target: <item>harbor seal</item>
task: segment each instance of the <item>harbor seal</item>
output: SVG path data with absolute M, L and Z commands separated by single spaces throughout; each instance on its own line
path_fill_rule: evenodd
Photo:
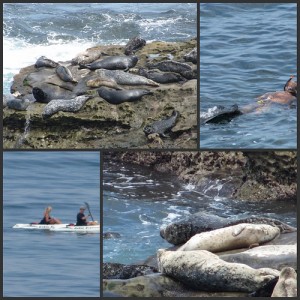
M 297 297 L 297 275 L 296 271 L 292 268 L 288 267 L 282 269 L 277 283 L 275 287 L 271 296 L 272 297 Z
M 67 112 L 76 112 L 80 110 L 86 102 L 87 100 L 91 98 L 91 96 L 86 96 L 82 95 L 84 96 L 79 96 L 73 99 L 66 100 L 64 99 L 59 99 L 50 101 L 45 107 L 41 117 L 45 118 L 50 117 L 54 114 L 60 111 Z
M 183 63 L 171 60 L 166 60 L 156 63 L 148 63 L 146 66 L 150 69 L 159 69 L 160 71 L 167 72 L 171 72 L 178 73 L 187 79 L 191 79 L 195 76 L 193 76 L 193 71 L 192 67 L 188 64 L 187 63 Z
M 37 102 L 46 103 L 50 102 L 51 100 L 58 99 L 69 99 L 73 97 L 74 96 L 72 92 L 66 90 L 54 85 L 48 84 L 41 84 L 41 85 L 33 87 L 32 92 L 33 95 Z
M 116 70 L 116 69 L 128 71 L 128 70 L 136 65 L 138 61 L 138 57 L 133 55 L 134 56 L 111 56 L 103 59 L 99 61 L 96 61 L 90 64 L 80 64 L 78 69 L 82 69 L 86 68 L 91 70 L 102 69 Z
M 116 89 L 118 90 L 122 90 L 122 88 L 118 86 L 118 85 L 114 79 L 112 78 L 100 77 L 96 77 L 87 81 L 86 84 L 87 87 L 96 88 L 103 86 Z
M 146 45 L 146 41 L 143 39 L 137 36 L 129 40 L 125 47 L 124 53 L 126 54 L 124 55 L 131 55 L 135 53 L 137 51 L 142 48 Z
M 193 64 L 197 64 L 198 59 L 197 56 L 197 49 L 195 46 L 195 48 L 185 55 L 184 56 L 184 60 L 188 62 L 192 62 Z
M 37 68 L 45 67 L 56 68 L 59 64 L 50 59 L 49 59 L 44 56 L 42 56 L 36 61 L 35 66 Z
M 146 125 L 143 130 L 146 135 L 149 135 L 154 133 L 158 133 L 160 136 L 165 137 L 166 137 L 166 132 L 171 130 L 171 128 L 175 126 L 176 122 L 180 115 L 178 111 L 174 110 L 171 116 L 167 118 L 160 120 L 156 121 L 149 125 Z
M 74 78 L 71 72 L 67 67 L 60 65 L 56 67 L 56 73 L 60 79 L 61 79 L 66 82 L 78 83 L 78 81 L 74 79 Z
M 181 82 L 185 82 L 186 80 L 184 77 L 177 73 L 171 72 L 162 72 L 158 70 L 152 69 L 154 70 L 148 70 L 144 68 L 139 68 L 138 73 L 138 74 L 154 81 L 158 83 L 166 84 L 169 83 Z
M 160 86 L 159 85 L 158 83 L 152 80 L 139 75 L 132 74 L 124 71 L 118 70 L 113 70 L 99 69 L 101 70 L 96 70 L 96 73 L 101 77 L 111 78 L 115 80 L 117 84 L 126 85 L 146 85 L 156 87 Z
M 89 48 L 91 49 L 87 49 L 87 50 L 80 53 L 74 58 L 71 60 L 71 64 L 73 65 L 88 64 L 93 62 L 98 59 L 103 55 L 108 55 L 104 53 L 99 49 L 95 48 Z
M 6 104 L 8 108 L 18 110 L 23 111 L 27 110 L 28 106 L 34 102 L 27 99 L 9 98 L 6 103 Z
M 219 252 L 231 250 L 235 249 L 246 248 L 254 244 L 261 244 L 270 241 L 279 236 L 280 232 L 279 228 L 268 225 L 260 224 L 252 224 L 243 223 L 231 226 L 197 234 L 190 238 L 185 244 L 181 246 L 178 250 L 182 251 L 201 250 L 206 250 L 214 253 Z
M 144 95 L 149 95 L 153 94 L 151 91 L 144 89 L 121 90 L 115 90 L 103 87 L 101 87 L 101 88 L 97 90 L 100 97 L 102 98 L 111 104 L 117 105 L 122 103 L 125 102 L 132 102 L 140 100 Z
M 279 275 L 279 271 L 268 268 L 254 269 L 244 264 L 230 263 L 223 261 L 216 255 L 206 250 L 186 251 L 168 251 L 160 248 L 157 253 L 158 268 L 160 272 L 173 278 L 192 288 L 203 291 L 210 291 L 219 292 L 231 291 L 252 292 L 258 289 L 274 278 Z

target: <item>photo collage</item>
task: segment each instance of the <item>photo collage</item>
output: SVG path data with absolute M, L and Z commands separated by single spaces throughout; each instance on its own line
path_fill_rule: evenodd
M 186 2 L 52 3 L 3 3 L 3 32 L 2 187 L 2 251 L 3 257 L 2 298 L 15 297 L 143 298 L 148 297 L 297 297 L 297 114 L 297 1 L 271 3 L 211 1 Z

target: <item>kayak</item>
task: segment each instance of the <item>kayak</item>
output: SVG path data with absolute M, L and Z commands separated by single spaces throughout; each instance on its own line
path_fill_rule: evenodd
M 50 228 L 50 231 L 71 232 L 79 232 L 96 233 L 100 233 L 100 225 L 82 226 L 68 225 L 64 227 L 56 227 Z
M 66 226 L 70 224 L 45 224 L 32 223 L 28 224 L 17 224 L 13 226 L 13 228 L 24 229 L 33 229 L 46 230 L 50 230 L 50 228 L 66 227 Z
M 27 229 L 46 230 L 55 231 L 70 232 L 74 232 L 95 233 L 100 233 L 100 225 L 86 226 L 76 226 L 73 224 L 39 224 L 33 223 L 31 224 L 17 224 L 13 226 L 13 228 L 22 229 Z

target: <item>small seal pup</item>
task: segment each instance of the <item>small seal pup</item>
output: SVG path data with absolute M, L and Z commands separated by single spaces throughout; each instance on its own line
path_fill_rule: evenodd
M 137 51 L 142 48 L 146 45 L 146 41 L 143 39 L 137 36 L 133 38 L 129 40 L 130 41 L 126 44 L 125 49 L 124 51 L 125 55 L 132 55 Z
M 74 79 L 74 78 L 71 72 L 67 67 L 60 65 L 59 64 L 56 68 L 56 73 L 60 79 L 61 79 L 66 82 L 78 83 L 78 81 Z
M 252 224 L 243 223 L 231 226 L 197 234 L 190 238 L 185 244 L 181 246 L 178 250 L 182 251 L 201 250 L 206 250 L 212 252 L 219 252 L 231 250 L 235 249 L 246 248 L 254 244 L 261 244 L 272 240 L 280 235 L 280 229 L 276 227 L 270 225 L 258 224 Z
M 44 56 L 42 56 L 36 61 L 35 66 L 36 68 L 45 67 L 56 68 L 59 64 L 50 59 L 49 59 Z
M 281 270 L 278 281 L 275 287 L 271 296 L 272 297 L 297 297 L 297 274 L 295 270 L 290 267 L 286 267 Z
M 28 106 L 33 103 L 35 102 L 27 99 L 21 99 L 15 98 L 13 99 L 11 98 L 7 100 L 7 106 L 8 108 L 18 110 L 23 111 L 27 110 Z
M 78 69 L 82 69 L 86 68 L 91 70 L 102 69 L 116 70 L 116 69 L 128 71 L 129 69 L 134 67 L 137 63 L 138 61 L 138 57 L 133 55 L 134 56 L 111 56 L 103 59 L 99 61 L 96 61 L 90 64 L 80 64 Z
M 140 100 L 144 95 L 150 95 L 154 93 L 150 91 L 145 89 L 141 89 L 123 90 L 115 90 L 103 87 L 101 87 L 101 88 L 97 90 L 100 97 L 102 98 L 111 104 L 117 105 L 122 103 L 125 102 L 132 102 Z
M 158 83 L 163 83 L 161 84 L 180 82 L 185 82 L 186 80 L 184 77 L 177 73 L 171 72 L 162 72 L 158 70 L 152 69 L 154 70 L 148 70 L 144 68 L 139 68 L 138 73 L 138 74 L 154 81 Z
M 146 125 L 143 130 L 144 132 L 147 136 L 154 133 L 158 133 L 160 136 L 165 137 L 166 137 L 165 133 L 171 130 L 171 128 L 175 126 L 176 122 L 180 115 L 178 111 L 174 110 L 171 116 L 167 118 L 160 120 L 156 121 L 149 125 Z
M 157 253 L 158 268 L 160 272 L 169 276 L 196 290 L 217 292 L 218 291 L 222 292 L 229 291 L 252 292 L 258 289 L 274 278 L 279 275 L 279 271 L 273 269 L 267 268 L 254 269 L 244 264 L 232 263 L 225 262 L 216 255 L 206 250 L 182 251 L 171 251 L 160 249 Z
M 67 112 L 76 112 L 80 110 L 86 102 L 87 100 L 91 98 L 91 96 L 87 96 L 83 95 L 72 99 L 67 100 L 63 99 L 59 99 L 50 101 L 45 107 L 43 112 L 42 115 L 43 118 L 47 118 L 60 111 Z

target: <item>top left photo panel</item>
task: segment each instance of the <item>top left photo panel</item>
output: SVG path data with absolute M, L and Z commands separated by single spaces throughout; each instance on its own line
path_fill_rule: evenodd
M 3 3 L 3 149 L 171 149 L 197 149 L 197 67 L 198 63 L 197 36 L 197 3 L 105 3 Z

